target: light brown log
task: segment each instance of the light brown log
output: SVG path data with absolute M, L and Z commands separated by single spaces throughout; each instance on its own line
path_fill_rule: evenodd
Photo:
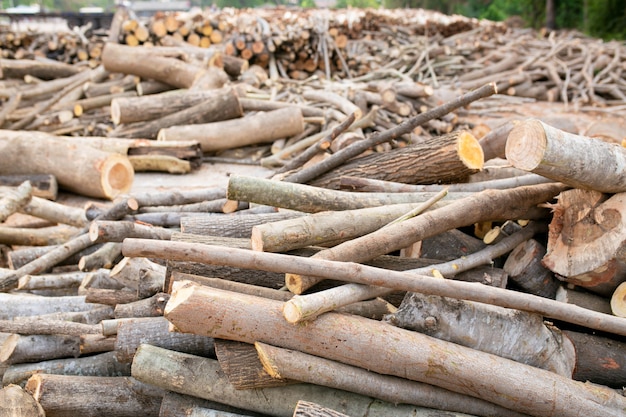
M 0 223 L 4 222 L 9 216 L 21 209 L 30 202 L 32 194 L 32 187 L 30 182 L 25 182 L 15 188 L 5 189 L 4 190 L 0 189 Z
M 51 201 L 39 197 L 33 196 L 28 204 L 23 207 L 20 211 L 23 213 L 27 214 L 57 223 L 65 224 L 77 227 L 82 227 L 86 226 L 87 222 L 84 209 L 74 207 L 64 204 L 55 203 Z
M 482 149 L 472 134 L 466 131 L 458 131 L 447 135 L 423 140 L 418 143 L 402 148 L 398 148 L 382 153 L 376 153 L 351 160 L 327 173 L 309 182 L 312 185 L 339 190 L 339 181 L 341 176 L 352 176 L 369 178 L 413 184 L 421 184 L 461 182 L 471 174 L 477 172 L 482 168 L 484 163 Z
M 621 214 L 626 203 L 626 194 L 620 193 L 608 196 L 596 191 L 573 189 L 562 193 L 553 209 L 554 213 L 548 237 L 547 252 L 542 261 L 544 266 L 554 272 L 561 279 L 604 296 L 609 297 L 621 282 L 626 279 L 626 262 L 621 249 L 625 239 L 626 218 Z
M 567 133 L 537 120 L 529 120 L 521 123 L 510 132 L 506 145 L 506 158 L 517 168 L 524 169 L 567 184 L 575 187 L 596 190 L 601 192 L 614 193 L 626 191 L 626 176 L 623 171 L 626 166 L 626 149 L 620 146 L 609 144 L 599 140 Z
M 353 392 L 396 404 L 410 404 L 442 410 L 467 412 L 477 416 L 500 415 L 519 416 L 523 415 L 476 398 L 460 394 L 431 385 L 393 376 L 380 374 L 361 368 L 304 353 L 296 350 L 286 349 L 262 343 L 256 341 L 255 346 L 258 352 L 258 356 L 266 371 L 277 377 L 294 379 L 305 382 Z
M 30 181 L 32 188 L 32 195 L 38 197 L 50 200 L 56 200 L 58 191 L 58 185 L 55 177 L 52 175 L 45 174 L 47 175 L 0 175 L 0 185 L 5 186 L 17 186 L 25 181 Z
M 219 402 L 255 412 L 281 417 L 292 417 L 297 401 L 306 399 L 343 412 L 353 417 L 410 417 L 427 417 L 433 410 L 413 406 L 401 405 L 396 406 L 353 393 L 307 384 L 299 384 L 255 390 L 235 390 L 228 381 L 216 360 L 168 350 L 143 344 L 137 351 L 133 360 L 132 373 L 133 377 L 146 383 L 171 391 Z M 467 415 L 456 413 L 444 413 L 442 417 L 461 417 Z
M 102 62 L 107 71 L 138 75 L 143 79 L 151 79 L 163 82 L 178 88 L 190 88 L 206 71 L 202 68 L 172 57 L 168 57 L 166 53 L 159 55 L 153 53 L 147 48 L 135 48 L 117 44 L 107 43 L 104 48 L 102 56 Z M 176 48 L 172 48 L 172 54 L 176 54 Z
M 78 336 L 82 334 L 92 334 L 101 332 L 99 327 L 95 325 L 76 323 L 59 320 L 49 320 L 38 318 L 29 319 L 9 320 L 0 320 L 0 332 L 13 333 L 18 333 L 22 335 L 67 335 Z
M 98 417 L 105 415 L 113 417 L 128 417 L 140 415 L 148 417 L 153 416 L 158 416 L 162 392 L 161 390 L 142 383 L 130 377 L 106 377 L 39 374 L 32 376 L 28 381 L 25 388 L 39 402 L 46 413 L 47 417 L 71 416 Z
M 172 230 L 164 228 L 146 225 L 128 221 L 93 221 L 89 227 L 89 236 L 93 243 L 112 242 L 122 242 L 126 237 L 148 238 L 169 240 L 172 234 Z
M 84 272 L 69 272 L 65 273 L 58 273 L 46 274 L 28 275 L 22 276 L 19 280 L 17 289 L 20 290 L 57 289 L 68 288 L 78 288 L 81 284 L 83 280 L 87 278 L 88 273 Z
M 111 289 L 88 288 L 85 293 L 85 300 L 88 302 L 114 306 L 118 304 L 123 304 L 138 301 L 137 292 L 128 288 L 124 288 L 120 290 Z
M 95 251 L 94 252 L 84 256 L 79 260 L 78 265 L 79 270 L 84 271 L 93 271 L 104 268 L 111 269 L 117 263 L 118 259 L 121 259 L 121 242 L 107 242 Z
M 58 312 L 72 312 L 87 311 L 94 307 L 99 306 L 87 304 L 84 296 L 48 297 L 35 296 L 19 294 L 3 294 L 0 294 L 0 320 L 11 320 L 20 316 L 34 316 Z
M 133 183 L 134 171 L 126 156 L 100 151 L 87 146 L 82 146 L 48 134 L 31 132 L 27 134 L 17 131 L 2 130 L 0 134 L 0 144 L 4 157 L 14 162 L 0 169 L 1 174 L 53 174 L 62 188 L 91 197 L 112 199 L 118 195 L 129 191 Z M 44 153 L 47 158 L 40 158 Z
M 286 108 L 258 114 L 240 119 L 229 120 L 205 124 L 167 127 L 160 129 L 157 140 L 164 141 L 194 140 L 200 143 L 203 152 L 210 152 L 269 142 L 274 140 L 300 134 L 304 129 L 304 123 L 300 109 L 296 107 L 288 107 Z
M 261 213 L 241 215 L 231 215 L 227 216 L 211 214 L 206 215 L 182 217 L 180 221 L 181 232 L 188 234 L 218 236 L 240 238 L 250 238 L 252 229 L 255 226 L 270 222 L 280 221 L 292 218 L 303 216 L 304 213 L 293 211 L 281 211 L 270 213 Z
M 143 317 L 151 317 L 162 316 L 165 305 L 169 299 L 169 294 L 163 293 L 157 293 L 152 296 L 132 302 L 123 304 L 118 304 L 115 306 L 114 315 L 116 319 L 122 318 Z
M 80 338 L 80 351 L 81 355 L 86 355 L 96 353 L 109 352 L 114 350 L 115 346 L 115 337 L 108 337 L 101 335 L 95 335 L 90 334 L 86 335 L 82 335 Z
M 619 417 L 626 405 L 626 399 L 608 388 L 593 387 L 565 378 L 553 373 L 416 333 L 366 319 L 327 312 L 304 327 L 294 326 L 283 320 L 279 302 L 191 285 L 177 290 L 168 304 L 165 315 L 181 332 L 196 332 L 222 338 L 250 343 L 257 341 L 321 356 L 381 373 L 433 384 L 460 393 L 475 396 L 512 410 L 537 416 L 584 416 L 602 413 Z M 509 384 L 511 375 L 515 375 L 516 384 Z M 386 337 L 373 337 L 374 333 Z
M 385 321 L 393 325 L 410 330 L 417 331 L 439 339 L 448 341 L 553 372 L 568 378 L 572 376 L 576 362 L 574 347 L 558 328 L 545 325 L 540 315 L 479 303 L 417 293 L 408 293 L 398 310 L 386 317 Z
M 251 417 L 251 413 L 236 407 L 232 407 L 216 401 L 211 401 L 200 398 L 187 395 L 178 394 L 171 391 L 166 391 L 162 399 L 159 417 Z
M 132 123 L 128 125 L 119 126 L 107 135 L 114 137 L 143 138 L 154 139 L 158 137 L 159 132 L 163 129 L 181 125 L 190 125 L 194 126 L 214 122 L 227 120 L 241 117 L 243 113 L 241 106 L 235 93 L 232 89 L 228 89 L 193 106 L 188 107 L 162 117 L 156 120 L 152 120 L 145 122 Z M 190 140 L 199 142 L 197 138 L 189 137 L 177 138 L 188 143 Z
M 0 226 L 0 243 L 9 245 L 24 246 L 46 246 L 63 244 L 77 234 L 80 230 L 74 227 L 64 225 L 34 228 L 24 227 L 14 227 Z
M 297 257 L 287 255 L 181 242 L 163 242 L 133 239 L 127 239 L 123 244 L 123 253 L 127 256 L 140 256 L 157 257 L 163 259 L 192 261 L 204 263 L 280 272 L 303 273 L 358 283 L 390 287 L 400 290 L 411 291 L 481 302 L 527 311 L 536 312 L 545 316 L 595 329 L 602 330 L 620 335 L 626 335 L 626 323 L 621 319 L 552 300 L 527 294 L 465 282 L 435 279 L 429 276 L 386 270 L 358 264 Z
M 139 287 L 141 270 L 145 270 L 154 271 L 164 278 L 166 270 L 165 267 L 145 258 L 133 257 L 124 257 L 111 271 L 110 278 L 131 289 L 138 289 Z
M 0 415 L 4 416 L 27 417 L 44 417 L 46 416 L 45 412 L 39 403 L 30 394 L 23 390 L 20 386 L 11 384 L 6 386 L 0 390 Z
M 348 99 L 330 91 L 316 90 L 307 90 L 303 92 L 303 99 L 319 102 L 322 102 L 330 104 L 338 109 L 346 116 L 354 113 L 356 121 L 363 116 L 361 109 Z
M 332 210 L 347 210 L 381 206 L 387 204 L 421 203 L 433 197 L 437 193 L 353 193 L 300 184 L 272 180 L 260 178 L 234 175 L 229 178 L 227 197 L 231 199 L 296 210 L 309 213 Z M 449 193 L 443 201 L 459 199 L 468 196 L 463 193 Z
M 359 262 L 406 247 L 413 243 L 435 235 L 444 231 L 496 218 L 508 217 L 510 219 L 520 218 L 527 210 L 536 205 L 546 202 L 556 195 L 563 187 L 558 184 L 545 184 L 533 186 L 521 187 L 509 190 L 487 190 L 473 195 L 464 199 L 457 200 L 447 205 L 407 220 L 325 250 L 315 255 L 315 259 L 326 259 Z M 288 275 L 285 282 L 292 292 L 301 293 L 319 281 L 318 278 Z
M 282 386 L 296 382 L 277 376 L 270 375 L 264 368 L 260 361 L 254 345 L 234 341 L 219 339 L 215 339 L 215 354 L 221 368 L 231 385 L 237 390 L 248 389 L 267 388 L 271 387 Z
M 202 356 L 213 356 L 214 352 L 214 342 L 212 338 L 200 335 L 190 334 L 185 334 L 169 331 L 169 322 L 162 317 L 146 317 L 142 318 L 134 318 L 118 321 L 115 349 L 118 360 L 123 363 L 132 362 L 134 355 L 140 344 L 145 343 L 154 346 Z
M 75 66 L 66 63 L 49 60 L 44 61 L 24 59 L 3 59 L 0 65 L 0 69 L 3 73 L 3 78 L 22 78 L 27 75 L 29 75 L 46 80 L 69 77 L 81 71 L 81 69 Z
M 29 364 L 19 364 L 11 365 L 4 374 L 2 381 L 4 385 L 13 384 L 23 384 L 32 376 L 36 374 L 51 374 L 66 375 L 89 376 L 107 376 L 111 377 L 120 376 L 130 376 L 130 365 L 118 362 L 114 351 L 100 354 L 78 358 L 58 359 Z

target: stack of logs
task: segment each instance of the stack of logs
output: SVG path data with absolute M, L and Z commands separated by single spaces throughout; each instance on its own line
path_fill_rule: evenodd
M 624 125 L 580 135 L 570 120 L 548 118 L 509 121 L 487 133 L 461 116 L 479 114 L 481 103 L 513 102 L 495 93 L 514 84 L 512 73 L 524 68 L 532 86 L 544 85 L 538 70 L 544 63 L 603 48 L 555 35 L 544 41 L 532 35 L 536 55 L 472 44 L 470 35 L 443 37 L 438 44 L 469 51 L 453 64 L 438 66 L 432 55 L 397 55 L 387 67 L 359 79 L 298 81 L 269 74 L 251 62 L 173 38 L 171 46 L 134 47 L 109 41 L 103 49 L 100 65 L 90 68 L 59 63 L 28 61 L 28 66 L 1 64 L 6 81 L 0 113 L 0 248 L 3 256 L 0 274 L 0 414 L 50 416 L 316 415 L 353 416 L 622 416 L 626 409 L 626 290 L 624 264 Z M 273 178 L 232 176 L 224 187 L 130 193 L 135 170 L 157 170 L 180 174 L 219 159 L 264 165 Z M 566 100 L 585 93 L 592 103 L 612 104 L 599 87 L 609 78 L 622 91 L 621 46 L 613 45 L 605 67 L 590 59 L 558 85 L 559 69 L 550 82 Z M 86 197 L 85 206 L 55 202 L 58 188 Z M 445 72 L 471 58 L 478 64 L 461 76 Z M 512 47 L 522 48 L 524 36 Z

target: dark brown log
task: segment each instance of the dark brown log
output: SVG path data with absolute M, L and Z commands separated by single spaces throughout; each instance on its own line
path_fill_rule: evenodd
M 234 388 L 240 390 L 245 389 L 266 388 L 286 385 L 295 382 L 287 380 L 278 376 L 272 376 L 266 371 L 260 361 L 254 345 L 222 339 L 215 339 L 215 354 L 222 370 Z
M 354 159 L 313 180 L 309 184 L 321 187 L 335 189 L 340 189 L 339 181 L 342 176 L 349 176 L 362 177 L 413 184 L 423 184 L 461 182 L 471 174 L 479 171 L 483 166 L 483 156 L 482 149 L 471 133 L 464 131 L 459 131 L 447 135 L 423 140 L 416 144 L 382 153 L 377 153 Z
M 46 413 L 47 417 L 78 415 L 89 417 L 99 417 L 105 415 L 113 417 L 128 417 L 140 415 L 148 417 L 158 416 L 163 391 L 154 387 L 140 382 L 130 377 L 111 377 L 77 376 L 41 374 L 32 376 L 28 381 L 25 389 L 39 402 Z
M 280 302 L 193 285 L 177 290 L 166 309 L 165 316 L 182 332 L 196 332 L 227 339 L 250 343 L 257 341 L 321 356 L 381 373 L 433 384 L 457 392 L 478 397 L 506 408 L 536 416 L 557 415 L 581 417 L 600 410 L 607 415 L 619 416 L 626 405 L 626 399 L 608 388 L 592 387 L 546 371 L 447 342 L 366 319 L 328 312 L 304 327 L 290 325 L 282 318 Z M 516 384 L 507 384 L 512 374 L 517 374 Z M 373 334 L 386 334 L 384 338 L 372 337 Z M 521 397 L 520 388 L 524 386 L 528 387 Z M 393 358 L 384 353 L 394 350 Z M 407 362 L 415 365 L 407 368 Z
M 546 252 L 545 246 L 532 238 L 516 247 L 507 258 L 503 268 L 508 274 L 509 279 L 518 287 L 527 292 L 540 296 L 555 299 L 557 290 L 560 286 L 558 280 L 554 278 L 554 274 L 540 263 Z

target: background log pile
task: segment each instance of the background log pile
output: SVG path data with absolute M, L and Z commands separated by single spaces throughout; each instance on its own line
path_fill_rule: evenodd
M 124 19 L 91 65 L 22 59 L 0 61 L 4 79 L 0 117 L 0 249 L 3 257 L 0 273 L 0 412 L 28 415 L 208 415 L 213 409 L 231 415 L 364 415 L 461 416 L 622 416 L 626 409 L 626 311 L 624 261 L 625 125 L 612 117 L 590 126 L 586 111 L 623 113 L 624 46 L 560 32 L 543 37 L 535 32 L 415 11 L 225 11 L 188 16 L 158 15 L 146 23 Z M 226 187 L 184 187 L 185 175 L 176 189 L 132 192 L 135 171 L 187 174 L 217 161 L 263 165 L 269 178 L 231 175 Z M 561 101 L 578 119 L 553 117 L 529 109 L 543 100 Z M 482 121 L 505 113 L 500 123 Z

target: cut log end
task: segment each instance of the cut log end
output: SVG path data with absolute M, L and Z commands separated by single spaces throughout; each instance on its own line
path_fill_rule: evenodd
M 482 170 L 484 163 L 484 154 L 481 146 L 476 138 L 469 132 L 460 132 L 457 143 L 458 149 L 458 154 L 463 163 L 470 169 Z
M 547 146 L 547 137 L 542 123 L 538 120 L 528 120 L 521 123 L 512 129 L 507 139 L 505 149 L 506 159 L 515 167 L 527 171 L 531 171 L 537 168 L 541 162 Z
M 266 345 L 262 343 L 256 342 L 255 341 L 254 345 L 257 351 L 258 356 L 264 370 L 273 378 L 282 379 L 282 377 L 279 372 L 278 368 L 273 362 L 269 354 L 264 348 Z
M 28 393 L 23 390 L 20 386 L 11 384 L 0 390 L 0 404 L 2 404 L 2 415 L 8 415 L 26 417 L 36 417 L 45 416 L 45 412 L 39 403 Z
M 260 231 L 258 227 L 254 226 L 252 227 L 251 236 L 251 246 L 252 250 L 257 251 L 259 251 L 264 252 L 263 237 L 262 231 Z
M 102 167 L 101 184 L 103 192 L 103 197 L 113 199 L 119 195 L 129 192 L 134 179 L 134 168 L 126 156 L 115 154 L 105 160 Z
M 189 297 L 191 297 L 197 285 L 192 282 L 185 282 L 176 287 L 173 292 L 172 296 L 166 305 L 164 311 L 164 317 L 167 318 L 170 314 L 176 310 L 179 305 L 184 304 Z
M 625 283 L 620 284 L 614 292 L 611 298 L 611 302 L 610 303 L 612 312 L 615 316 L 622 317 L 626 318 L 626 281 Z
M 119 102 L 116 98 L 111 101 L 110 108 L 111 118 L 115 126 L 119 125 L 121 120 L 121 111 L 120 107 Z
M 294 299 L 292 299 L 284 303 L 283 308 L 283 315 L 287 322 L 294 324 L 299 322 L 302 320 L 302 316 L 301 311 Z M 296 298 L 298 297 L 293 297 Z
M 289 291 L 295 294 L 301 294 L 304 290 L 302 280 L 302 276 L 297 274 L 293 274 L 287 273 L 285 276 L 285 284 Z

